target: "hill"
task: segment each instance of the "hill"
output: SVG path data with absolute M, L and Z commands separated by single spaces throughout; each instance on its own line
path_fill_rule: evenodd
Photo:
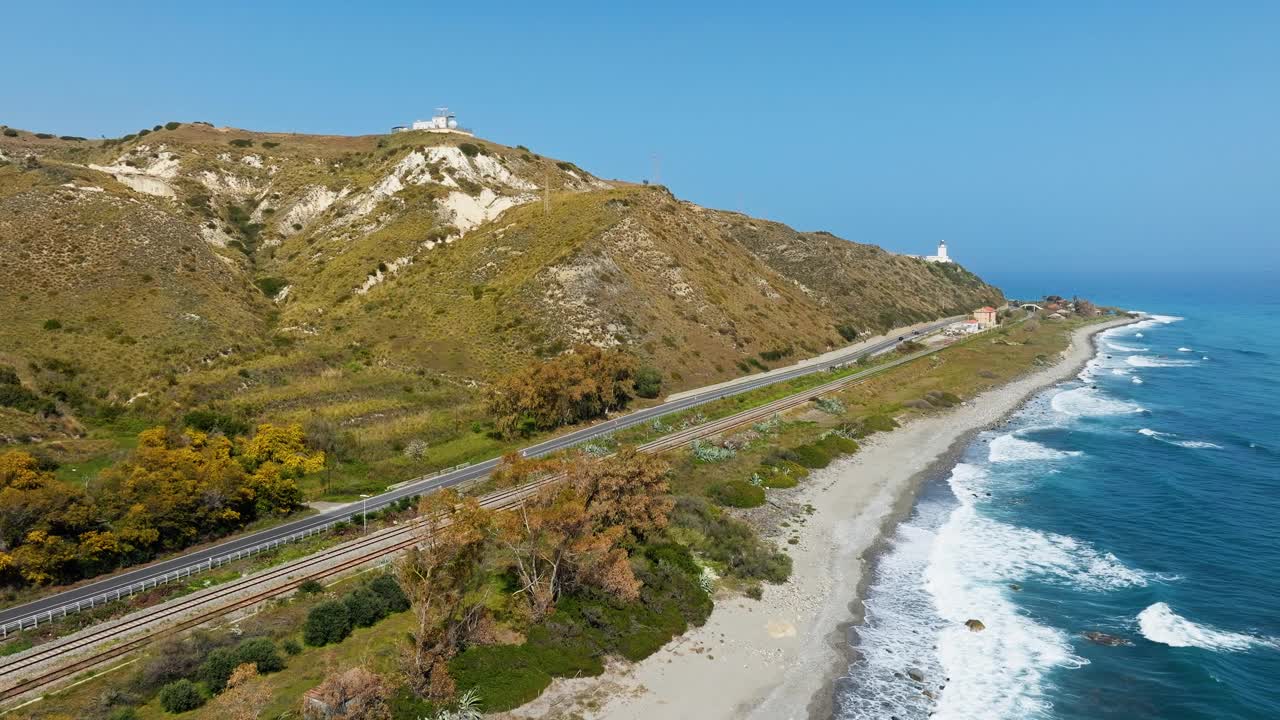
M 493 449 L 470 425 L 481 418 L 480 390 L 501 374 L 583 343 L 623 349 L 664 373 L 666 391 L 705 384 L 817 354 L 863 334 L 1000 301 L 1000 293 L 960 267 L 932 265 L 877 248 L 679 201 L 664 188 L 601 180 L 571 163 L 466 136 L 417 132 L 355 137 L 258 133 L 197 123 L 171 123 L 122 138 L 95 142 L 5 129 L 0 136 L 0 298 L 14 319 L 0 326 L 0 362 L 20 369 L 28 390 L 92 427 L 125 416 L 164 420 L 209 405 L 252 419 L 327 421 L 350 439 L 352 457 L 393 473 L 449 464 Z M 81 434 L 78 425 L 7 407 L 0 416 L 0 435 L 14 441 L 61 439 Z M 431 449 L 410 460 L 399 451 L 415 440 Z

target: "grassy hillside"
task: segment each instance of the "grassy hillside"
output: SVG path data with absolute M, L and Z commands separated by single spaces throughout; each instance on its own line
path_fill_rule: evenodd
M 943 268 L 835 238 L 680 202 L 662 188 L 601 181 L 573 164 L 474 138 L 418 132 L 356 137 L 257 133 L 196 123 L 169 123 L 124 138 L 92 141 L 4 129 L 0 136 L 0 295 L 15 320 L 0 325 L 0 363 L 20 370 L 24 385 L 62 415 L 0 408 L 0 440 L 39 445 L 57 439 L 63 460 L 81 461 L 85 432 L 98 441 L 128 435 L 110 427 L 122 415 L 147 422 L 171 420 L 196 407 L 213 406 L 248 419 L 323 423 L 346 444 L 338 493 L 376 488 L 416 472 L 481 457 L 500 448 L 472 423 L 484 419 L 479 400 L 485 386 L 500 374 L 582 343 L 621 348 L 662 371 L 669 392 L 796 361 L 847 342 L 856 335 L 997 302 L 1000 293 L 957 266 Z

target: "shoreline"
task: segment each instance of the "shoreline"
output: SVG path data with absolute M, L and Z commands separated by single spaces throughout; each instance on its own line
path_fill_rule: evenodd
M 800 487 L 779 493 L 777 505 L 788 510 L 791 526 L 778 528 L 767 538 L 787 548 L 793 559 L 792 577 L 781 586 L 766 585 L 760 602 L 737 596 L 719 597 L 710 618 L 640 663 L 612 665 L 601 677 L 559 680 L 536 701 L 499 717 L 514 718 L 580 717 L 602 720 L 753 718 L 813 720 L 833 715 L 835 685 L 847 672 L 854 651 L 849 642 L 851 630 L 861 622 L 870 571 L 898 523 L 908 516 L 924 483 L 949 471 L 976 434 L 1000 423 L 1038 391 L 1074 376 L 1096 353 L 1096 335 L 1108 329 L 1135 321 L 1127 318 L 1078 328 L 1055 364 L 1026 373 L 944 413 L 917 418 L 895 430 L 867 437 L 860 451 L 814 473 Z

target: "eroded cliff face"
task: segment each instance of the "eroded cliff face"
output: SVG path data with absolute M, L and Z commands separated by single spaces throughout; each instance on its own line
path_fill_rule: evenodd
M 308 405 L 290 397 L 315 394 L 331 404 L 381 397 L 368 414 L 397 418 L 396 404 L 385 399 L 396 380 L 376 392 L 356 367 L 434 379 L 468 396 L 497 374 L 582 343 L 626 349 L 666 373 L 668 389 L 695 386 L 822 352 L 864 333 L 1000 302 L 999 292 L 958 266 L 936 266 L 837 238 L 682 202 L 662 188 L 602 181 L 572 164 L 473 138 L 410 132 L 387 136 L 339 137 L 256 133 L 194 124 L 111 142 L 0 135 L 0 298 L 15 319 L 0 326 L 0 352 L 27 362 L 71 362 L 84 391 L 109 401 L 179 407 L 260 393 L 263 407 Z M 265 390 L 314 383 L 307 391 Z

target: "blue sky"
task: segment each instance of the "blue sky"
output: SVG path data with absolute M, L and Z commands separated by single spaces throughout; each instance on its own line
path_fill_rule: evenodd
M 947 239 L 956 258 L 981 273 L 1037 268 L 1179 271 L 1280 269 L 1280 2 L 1094 2 L 1065 3 L 846 2 L 842 3 L 394 3 L 17 3 L 5 10 L 4 67 L 0 93 L 0 124 L 62 134 L 114 136 L 170 120 L 200 120 L 252 129 L 346 134 L 381 132 L 447 105 L 485 137 L 576 162 L 601 176 L 640 180 L 655 174 L 679 196 L 905 252 L 929 252 L 938 239 Z

